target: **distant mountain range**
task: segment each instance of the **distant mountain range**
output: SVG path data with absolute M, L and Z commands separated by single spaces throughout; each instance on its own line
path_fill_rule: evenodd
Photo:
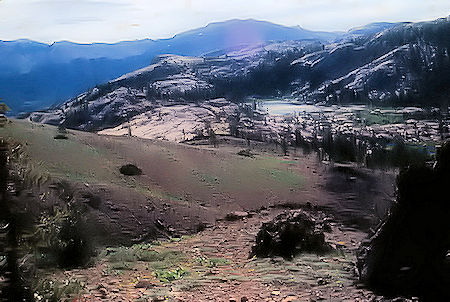
M 123 74 L 149 65 L 154 57 L 161 54 L 172 54 L 190 56 L 199 56 L 204 54 L 245 45 L 251 45 L 273 41 L 304 40 L 317 40 L 325 42 L 332 41 L 341 37 L 343 33 L 334 33 L 309 31 L 299 27 L 287 27 L 267 22 L 251 20 L 231 20 L 224 22 L 213 23 L 204 27 L 179 34 L 170 39 L 129 41 L 112 44 L 95 43 L 91 44 L 78 44 L 66 41 L 54 43 L 50 45 L 27 40 L 7 41 L 0 41 L 0 95 L 15 112 L 34 110 L 48 106 L 57 102 L 61 102 L 97 85 L 106 82 Z
M 433 21 L 417 23 L 374 23 L 342 33 L 316 32 L 296 27 L 286 27 L 263 21 L 247 20 L 233 20 L 210 24 L 205 27 L 179 34 L 170 39 L 129 41 L 112 44 L 79 44 L 68 42 L 58 42 L 50 45 L 24 40 L 0 42 L 0 95 L 15 112 L 40 110 L 56 103 L 61 103 L 97 86 L 101 87 L 100 92 L 110 92 L 119 87 L 131 87 L 146 91 L 147 98 L 165 96 L 193 99 L 197 96 L 191 91 L 180 93 L 173 78 L 185 78 L 186 74 L 195 78 L 190 80 L 196 93 L 207 87 L 207 96 L 203 92 L 197 97 L 227 97 L 235 99 L 251 95 L 277 96 L 282 95 L 291 95 L 301 101 L 318 102 L 406 102 L 439 103 L 448 98 L 449 82 L 448 59 L 450 32 L 449 17 Z M 187 66 L 184 59 L 161 59 L 161 54 L 169 54 L 202 58 Z M 169 86 L 155 86 L 164 81 L 171 82 Z M 136 77 L 122 76 L 128 73 L 140 75 Z M 167 64 L 149 71 L 156 64 Z
M 201 57 L 166 55 L 157 56 L 150 65 L 133 71 L 89 90 L 50 110 L 31 115 L 34 121 L 56 124 L 64 123 L 68 127 L 86 130 L 98 130 L 117 126 L 132 117 L 159 107 L 177 103 L 194 103 L 210 99 L 224 98 L 232 102 L 239 102 L 250 96 L 268 97 L 287 96 L 299 102 L 336 104 L 351 103 L 369 103 L 388 106 L 417 104 L 437 106 L 448 105 L 450 98 L 450 17 L 428 22 L 391 24 L 381 23 L 354 30 L 331 41 L 322 38 L 277 42 L 266 42 L 254 41 L 252 45 L 230 47 L 219 51 L 213 51 Z

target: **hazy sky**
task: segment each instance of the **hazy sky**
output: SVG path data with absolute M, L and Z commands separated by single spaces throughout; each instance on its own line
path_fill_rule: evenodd
M 203 26 L 211 22 L 236 18 L 243 19 L 250 18 L 269 21 L 288 26 L 299 25 L 310 30 L 343 30 L 377 21 L 417 21 L 434 19 L 450 15 L 450 0 L 277 0 L 123 0 L 0 0 L 0 40 L 10 40 L 25 38 L 46 42 L 65 40 L 80 42 L 110 42 L 148 38 L 166 38 L 183 31 Z

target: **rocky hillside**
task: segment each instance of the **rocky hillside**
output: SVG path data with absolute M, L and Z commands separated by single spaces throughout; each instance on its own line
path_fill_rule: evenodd
M 239 101 L 251 91 L 255 92 L 259 90 L 259 84 L 257 79 L 260 75 L 260 66 L 266 66 L 262 73 L 272 72 L 276 81 L 266 87 L 266 93 L 272 93 L 273 86 L 279 84 L 278 75 L 282 76 L 283 70 L 277 66 L 288 66 L 292 59 L 299 54 L 305 54 L 323 47 L 322 42 L 312 41 L 295 41 L 266 44 L 261 44 L 232 51 L 220 56 L 190 57 L 171 55 L 158 56 L 151 65 L 124 75 L 105 84 L 97 87 L 47 111 L 31 113 L 30 119 L 34 121 L 58 125 L 62 122 L 68 127 L 91 131 L 116 126 L 141 113 L 149 111 L 162 106 L 170 106 L 178 104 L 195 104 L 206 100 L 224 97 L 230 101 Z M 279 63 L 280 57 L 283 61 L 283 65 Z M 279 74 L 274 73 L 277 67 Z M 255 83 L 252 87 L 247 84 Z
M 209 52 L 245 45 L 253 45 L 270 41 L 305 40 L 331 41 L 337 38 L 341 34 L 309 31 L 299 27 L 286 27 L 268 22 L 252 20 L 231 20 L 223 22 L 212 23 L 204 27 L 178 34 L 169 39 L 125 41 L 112 44 L 99 43 L 87 44 L 79 44 L 66 41 L 56 42 L 50 45 L 27 40 L 7 41 L 0 41 L 0 96 L 6 100 L 15 113 L 40 109 L 44 108 L 56 102 L 70 98 L 94 86 L 111 80 L 125 73 L 147 66 L 155 56 L 162 54 L 174 54 L 188 56 L 199 56 Z
M 361 36 L 347 42 L 327 45 L 324 50 L 306 55 L 291 63 L 301 72 L 300 80 L 303 86 L 295 92 L 301 98 L 306 100 L 331 102 L 335 103 L 352 102 L 406 103 L 437 104 L 448 101 L 450 93 L 448 82 L 450 78 L 450 61 L 449 57 L 450 41 L 450 18 L 445 18 L 430 22 L 399 24 L 376 34 L 367 36 Z
M 450 76 L 450 18 L 430 22 L 397 24 L 389 26 L 383 24 L 378 28 L 382 31 L 373 33 L 373 26 L 367 32 L 361 29 L 337 43 L 328 44 L 316 40 L 288 41 L 276 43 L 262 43 L 251 46 L 239 47 L 213 52 L 201 57 L 189 57 L 170 55 L 159 56 L 149 66 L 124 75 L 103 85 L 99 86 L 48 111 L 33 113 L 30 118 L 34 121 L 55 124 L 63 123 L 68 127 L 91 131 L 119 126 L 135 116 L 147 112 L 152 116 L 157 108 L 178 105 L 188 105 L 186 110 L 202 105 L 205 100 L 225 98 L 228 107 L 233 103 L 238 103 L 249 96 L 290 96 L 300 101 L 317 103 L 321 102 L 337 104 L 344 103 L 374 103 L 380 105 L 402 105 L 415 103 L 434 105 L 448 102 L 450 91 L 448 83 Z

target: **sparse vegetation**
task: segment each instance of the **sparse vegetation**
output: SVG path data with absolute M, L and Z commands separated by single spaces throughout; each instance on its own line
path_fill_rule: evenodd
M 169 270 L 156 270 L 155 273 L 156 278 L 162 282 L 169 282 L 181 279 L 182 278 L 189 273 L 187 271 L 179 266 L 178 268 Z
M 251 151 L 250 149 L 244 149 L 240 151 L 237 154 L 241 156 L 248 157 L 254 157 L 254 156 Z
M 69 138 L 66 136 L 66 135 L 58 134 L 54 136 L 54 139 L 64 139 L 62 140 L 67 139 Z
M 76 300 L 79 295 L 85 290 L 85 284 L 75 279 L 58 280 L 43 278 L 38 281 L 33 287 L 34 297 L 34 301 L 40 301 L 57 302 L 67 300 Z
M 112 263 L 123 262 L 135 262 L 137 261 L 137 257 L 136 252 L 133 248 L 125 247 L 120 247 L 118 248 L 111 248 L 107 249 L 108 259 L 108 261 Z
M 218 141 L 218 139 L 213 129 L 210 128 L 209 131 L 209 143 L 215 147 L 217 147 Z
M 211 268 L 219 266 L 228 265 L 231 263 L 230 260 L 223 258 L 214 258 L 202 257 L 198 257 L 196 260 L 200 265 Z
M 107 256 L 106 257 L 109 263 L 109 268 L 116 271 L 129 270 L 136 266 L 138 262 L 145 262 L 152 271 L 161 273 L 166 272 L 172 267 L 177 266 L 186 261 L 185 255 L 179 251 L 166 248 L 160 248 L 156 249 L 151 246 L 156 244 L 137 244 L 130 247 L 123 247 L 109 248 L 102 254 Z
M 56 264 L 61 267 L 66 268 L 70 268 L 82 266 L 87 264 L 95 253 L 93 243 L 86 226 L 85 222 L 80 213 L 73 209 L 65 210 L 57 210 L 51 215 L 45 213 L 41 215 L 39 223 L 36 227 L 32 239 L 33 244 L 37 250 L 38 260 L 37 264 L 43 266 L 47 266 Z
M 59 125 L 61 126 L 58 126 L 58 130 L 56 136 L 55 134 L 54 139 L 68 139 L 67 133 L 68 134 L 67 130 L 63 125 Z

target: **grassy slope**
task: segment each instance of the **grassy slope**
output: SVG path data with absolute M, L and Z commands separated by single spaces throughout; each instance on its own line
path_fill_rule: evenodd
M 225 150 L 218 148 L 204 149 L 164 142 L 122 137 L 109 137 L 75 131 L 70 131 L 68 140 L 55 140 L 56 128 L 48 125 L 34 124 L 24 121 L 14 120 L 0 131 L 0 136 L 9 137 L 26 145 L 26 152 L 30 156 L 33 167 L 43 174 L 78 182 L 98 184 L 106 184 L 133 190 L 148 197 L 171 202 L 187 203 L 191 202 L 229 209 L 238 208 L 250 209 L 276 202 L 303 200 L 299 194 L 307 184 L 306 178 L 302 175 L 302 163 L 298 161 L 288 161 L 274 155 L 263 154 L 254 158 L 239 157 L 229 149 Z M 142 168 L 144 175 L 135 178 L 122 176 L 118 171 L 119 166 L 129 162 L 133 163 Z

